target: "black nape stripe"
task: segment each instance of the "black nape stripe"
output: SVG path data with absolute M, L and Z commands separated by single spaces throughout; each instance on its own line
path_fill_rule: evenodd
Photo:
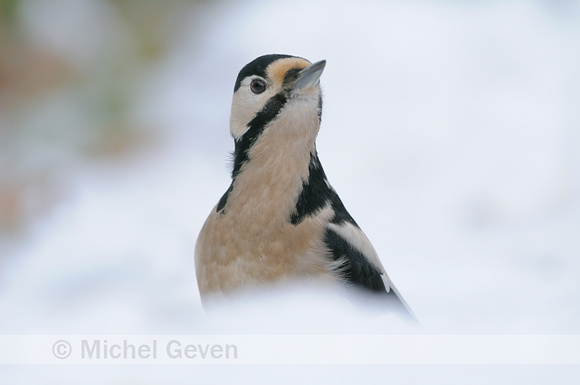
M 322 96 L 320 96 L 319 99 L 318 108 L 318 112 L 319 124 L 321 123 L 322 119 L 322 111 L 323 103 Z
M 233 182 L 232 182 L 229 187 L 228 189 L 220 199 L 218 203 L 216 208 L 216 212 L 220 212 L 224 210 L 225 207 L 230 194 L 233 188 Z
M 299 224 L 306 216 L 314 215 L 323 208 L 331 201 L 333 192 L 326 183 L 326 176 L 316 152 L 310 154 L 309 171 L 308 180 L 303 182 L 302 189 L 297 201 L 295 210 L 291 216 L 290 222 L 295 225 Z
M 234 92 L 236 92 L 240 87 L 242 82 L 246 77 L 254 75 L 260 76 L 264 78 L 266 75 L 266 69 L 271 63 L 280 59 L 287 58 L 291 58 L 296 56 L 281 54 L 270 54 L 268 55 L 264 55 L 257 58 L 243 67 L 240 71 L 237 78 L 235 83 Z
M 235 147 L 233 155 L 234 161 L 234 165 L 232 173 L 232 179 L 235 179 L 241 170 L 242 165 L 249 160 L 248 152 L 269 123 L 276 117 L 284 106 L 287 100 L 283 93 L 274 96 L 268 101 L 260 112 L 258 112 L 248 125 L 248 129 L 242 137 L 235 141 Z M 231 185 L 221 198 L 216 208 L 217 213 L 222 211 L 225 207 L 230 194 L 233 188 L 233 180 Z
M 249 150 L 253 145 L 269 123 L 274 120 L 284 106 L 287 100 L 286 96 L 282 92 L 270 98 L 261 111 L 257 113 L 248 125 L 248 129 L 245 134 L 235 141 L 234 158 L 234 166 L 232 174 L 232 178 L 234 178 L 239 174 L 241 167 L 248 159 L 248 154 Z
M 327 229 L 324 240 L 327 246 L 330 250 L 335 261 L 346 258 L 346 263 L 344 267 L 340 269 L 343 278 L 348 282 L 359 287 L 378 293 L 386 293 L 386 288 L 381 274 L 367 259 L 362 253 L 353 247 L 344 239 L 334 231 Z
M 299 224 L 305 217 L 314 215 L 324 208 L 329 203 L 334 212 L 331 222 L 337 224 L 348 222 L 358 227 L 358 225 L 346 209 L 335 190 L 328 184 L 326 176 L 316 152 L 313 152 L 310 157 L 308 181 L 303 182 L 302 189 L 297 201 L 295 210 L 290 218 L 290 222 L 295 225 Z

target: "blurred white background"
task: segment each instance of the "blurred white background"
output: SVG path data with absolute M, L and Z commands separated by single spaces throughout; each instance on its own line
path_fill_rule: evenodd
M 241 66 L 265 53 L 286 53 L 328 62 L 321 81 L 325 99 L 318 151 L 330 180 L 377 250 L 387 271 L 422 323 L 421 333 L 575 334 L 580 332 L 580 49 L 580 3 L 572 0 L 488 1 L 226 1 L 2 0 L 0 23 L 0 334 L 155 333 L 192 333 L 250 331 L 377 333 L 409 332 L 381 316 L 358 314 L 342 302 L 301 292 L 291 298 L 276 294 L 251 299 L 218 319 L 207 318 L 200 305 L 193 262 L 195 239 L 208 213 L 229 185 L 229 153 L 233 148 L 228 123 L 233 83 Z M 257 383 L 279 383 L 273 377 L 280 368 L 285 382 L 340 383 L 376 378 L 423 383 L 462 383 L 473 376 L 486 383 L 579 383 L 578 367 L 369 367 L 356 375 L 348 369 L 310 367 L 298 373 L 287 367 L 184 368 L 70 368 L 2 369 L 3 383 L 134 383 L 188 382 L 203 374 L 205 383 L 223 383 L 250 374 Z

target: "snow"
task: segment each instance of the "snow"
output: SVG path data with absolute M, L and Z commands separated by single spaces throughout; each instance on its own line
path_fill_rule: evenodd
M 580 333 L 580 109 L 580 46 L 579 11 L 577 2 L 562 2 L 564 10 L 542 1 L 469 2 L 286 2 L 215 2 L 182 15 L 171 53 L 141 88 L 135 119 L 165 126 L 164 141 L 156 148 L 116 165 L 90 164 L 79 167 L 69 179 L 69 199 L 39 221 L 23 240 L 7 249 L 0 273 L 1 334 L 293 333 L 572 334 Z M 208 316 L 201 308 L 192 257 L 196 236 L 209 212 L 230 183 L 226 161 L 232 148 L 227 119 L 236 72 L 254 57 L 267 53 L 288 53 L 328 62 L 321 80 L 325 99 L 318 151 L 331 183 L 374 245 L 388 273 L 422 324 L 419 330 L 382 315 L 362 313 L 343 300 L 301 289 L 249 296 Z M 465 383 L 465 378 L 477 378 L 479 383 L 578 383 L 579 367 L 433 366 L 306 367 L 297 371 L 290 367 L 147 367 L 135 366 L 58 368 L 46 366 L 30 372 L 10 367 L 1 375 L 14 383 L 124 383 L 190 382 L 194 375 L 205 383 L 227 383 L 249 375 L 255 383 L 346 383 L 380 378 L 397 383 Z M 48 22 L 37 28 L 51 28 Z

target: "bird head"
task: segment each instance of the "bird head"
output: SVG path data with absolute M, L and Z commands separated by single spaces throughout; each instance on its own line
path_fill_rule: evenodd
M 309 110 L 315 112 L 314 116 L 320 119 L 321 107 L 321 92 L 319 84 L 319 79 L 324 69 L 326 61 L 320 61 L 313 64 L 303 58 L 287 55 L 272 55 L 260 56 L 242 68 L 236 80 L 230 118 L 230 131 L 236 142 L 240 141 L 249 131 L 263 131 L 284 115 L 292 114 L 303 115 L 307 106 L 314 107 Z M 291 115 L 288 119 L 295 119 Z M 254 135 L 250 132 L 250 136 Z

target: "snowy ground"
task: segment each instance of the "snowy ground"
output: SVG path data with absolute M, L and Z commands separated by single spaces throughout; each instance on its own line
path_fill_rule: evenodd
M 0 276 L 0 334 L 158 333 L 257 332 L 321 332 L 330 324 L 330 332 L 363 333 L 409 332 L 379 315 L 354 314 L 348 304 L 298 292 L 281 302 L 276 294 L 249 300 L 248 308 L 235 307 L 218 320 L 204 316 L 197 291 L 193 261 L 195 238 L 210 210 L 230 183 L 226 160 L 233 146 L 227 128 L 232 85 L 240 67 L 263 53 L 291 53 L 313 60 L 328 60 L 322 79 L 325 101 L 318 151 L 330 180 L 379 253 L 387 271 L 422 323 L 421 333 L 486 334 L 580 334 L 580 10 L 577 2 L 508 1 L 467 4 L 456 2 L 264 2 L 239 3 L 215 3 L 195 14 L 183 14 L 177 24 L 182 33 L 167 61 L 143 84 L 138 118 L 166 126 L 165 141 L 154 151 L 138 154 L 121 165 L 97 165 L 78 168 L 68 181 L 70 199 L 42 220 L 19 242 L 5 245 Z M 195 374 L 206 383 L 226 383 L 248 374 L 257 383 L 345 383 L 382 378 L 397 383 L 579 383 L 579 367 L 487 367 L 477 366 L 435 367 L 309 367 L 297 371 L 289 367 L 197 367 L 114 367 L 67 367 L 39 367 L 26 373 L 22 368 L 3 368 L 4 383 L 117 383 L 190 383 Z M 203 26 L 203 35 L 187 25 Z

